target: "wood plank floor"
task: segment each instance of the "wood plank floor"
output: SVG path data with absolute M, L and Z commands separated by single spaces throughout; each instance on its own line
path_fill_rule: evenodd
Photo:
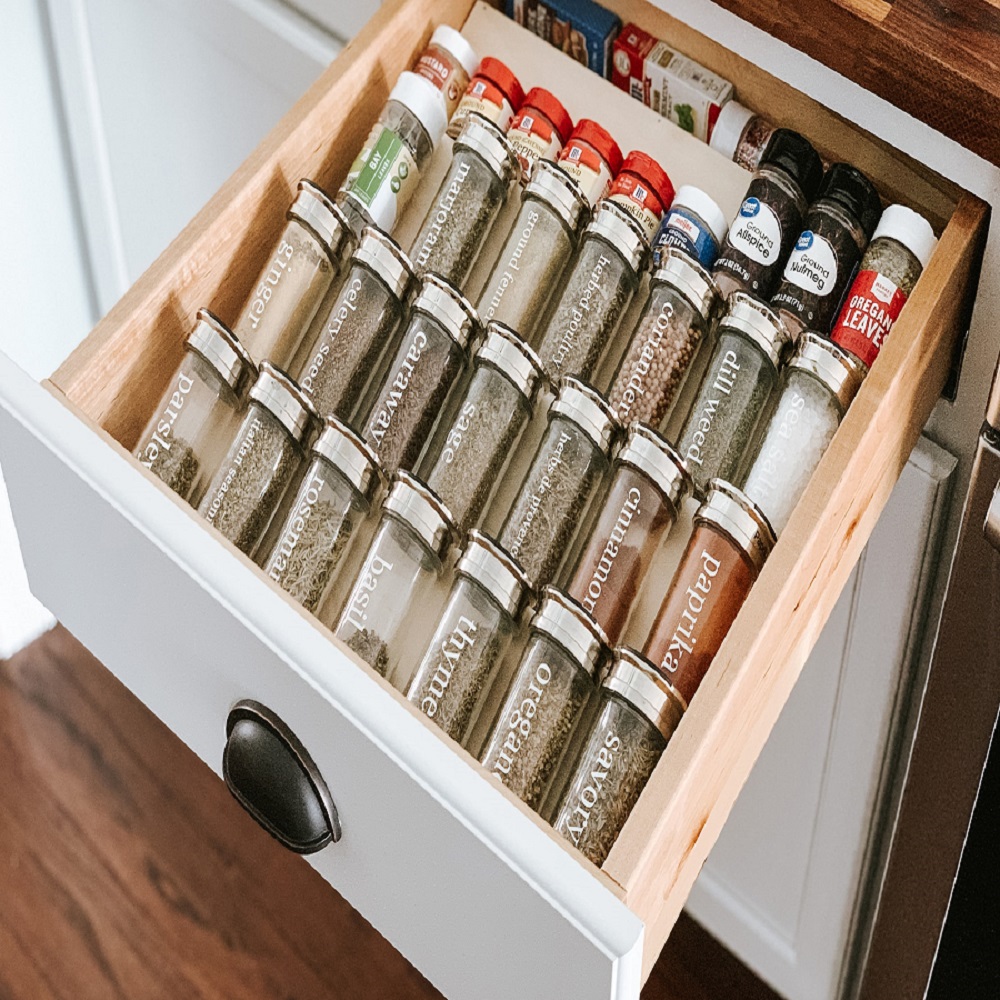
M 216 776 L 62 628 L 57 628 L 0 666 L 0 1000 L 146 998 L 298 1000 L 349 997 L 431 1000 L 441 995 L 303 861 L 274 843 L 236 804 Z M 643 1000 L 774 1000 L 776 996 L 692 920 L 682 918 L 643 992 Z

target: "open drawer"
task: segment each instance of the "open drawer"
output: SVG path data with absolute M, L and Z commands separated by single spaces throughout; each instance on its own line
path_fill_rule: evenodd
M 243 698 L 264 703 L 293 729 L 326 779 L 343 825 L 343 839 L 310 859 L 322 874 L 450 998 L 635 999 L 680 910 L 944 384 L 975 285 L 988 207 L 641 0 L 608 4 L 735 81 L 744 102 L 807 134 L 825 155 L 853 161 L 877 181 L 885 197 L 909 203 L 929 216 L 942 238 L 887 346 L 850 410 L 602 871 L 590 864 L 428 722 L 135 462 L 128 452 L 174 367 L 196 311 L 206 305 L 225 318 L 234 317 L 271 247 L 300 176 L 335 191 L 400 71 L 410 66 L 438 22 L 487 31 L 495 14 L 464 0 L 394 0 L 388 3 L 190 225 L 48 381 L 39 387 L 0 355 L 0 456 L 29 576 L 37 597 L 216 771 L 220 771 L 229 709 Z M 521 76 L 544 84 L 568 59 L 526 38 L 522 59 L 544 58 L 547 66 Z M 696 142 L 663 122 L 668 141 Z M 575 118 L 584 110 L 561 88 Z

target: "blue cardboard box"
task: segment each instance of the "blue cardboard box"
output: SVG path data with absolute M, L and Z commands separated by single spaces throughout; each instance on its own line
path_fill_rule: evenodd
M 605 78 L 611 78 L 612 46 L 621 28 L 621 22 L 615 14 L 591 0 L 507 0 L 506 11 L 509 17 Z

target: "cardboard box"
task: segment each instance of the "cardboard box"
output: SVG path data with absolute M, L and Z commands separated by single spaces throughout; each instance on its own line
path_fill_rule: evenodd
M 518 23 L 605 78 L 610 77 L 612 46 L 622 24 L 615 14 L 591 0 L 507 0 L 507 14 Z

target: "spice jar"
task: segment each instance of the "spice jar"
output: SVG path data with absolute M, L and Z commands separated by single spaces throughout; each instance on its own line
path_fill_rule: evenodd
M 796 350 L 783 371 L 780 391 L 743 485 L 743 492 L 763 511 L 775 533 L 780 534 L 830 443 L 847 409 L 861 385 L 864 375 L 864 366 L 849 354 L 819 335 L 807 331 L 800 340 Z
M 348 428 L 335 421 L 327 423 L 313 446 L 312 459 L 270 552 L 262 562 L 266 574 L 309 611 L 316 613 L 328 597 L 336 576 L 359 525 L 370 511 L 373 498 L 382 480 L 375 457 L 367 446 Z
M 412 469 L 431 434 L 454 382 L 465 365 L 467 345 L 479 327 L 475 310 L 453 287 L 435 275 L 427 275 L 412 306 L 410 319 L 384 381 L 375 396 L 362 429 L 362 436 L 375 452 L 384 470 L 390 474 L 399 469 Z
M 601 356 L 633 299 L 647 258 L 648 245 L 637 223 L 623 210 L 613 203 L 604 201 L 583 233 L 579 249 L 564 280 L 562 292 L 550 314 L 539 344 L 538 353 L 547 375 L 554 380 L 564 375 L 589 380 Z
M 690 703 L 774 545 L 776 539 L 764 515 L 740 490 L 721 480 L 712 481 L 707 498 L 694 517 L 694 529 L 651 630 L 643 651 L 669 682 L 686 705 Z
M 647 240 L 651 240 L 657 231 L 665 211 L 675 198 L 674 187 L 668 175 L 653 158 L 640 151 L 633 151 L 628 153 L 610 188 L 607 198 L 621 207 L 638 222 Z
M 453 138 L 457 136 L 472 113 L 492 121 L 503 133 L 507 131 L 515 115 L 520 109 L 524 100 L 524 92 L 517 78 L 503 62 L 493 57 L 484 57 L 472 78 L 448 126 L 448 134 Z
M 445 130 L 447 119 L 440 93 L 434 84 L 412 72 L 404 71 L 400 75 L 386 103 L 337 195 L 337 201 L 347 216 L 355 234 L 359 236 L 367 226 L 374 225 L 387 232 L 392 231 L 419 182 L 420 176 Z
M 596 865 L 603 865 L 687 707 L 681 698 L 648 660 L 629 649 L 617 650 L 614 665 L 601 686 L 597 714 L 581 752 L 573 766 L 553 819 L 553 827 Z
M 488 772 L 534 809 L 539 810 L 595 691 L 595 682 L 609 654 L 599 627 L 578 607 L 555 588 L 547 588 L 542 603 L 530 622 L 528 641 L 480 759 Z
M 451 118 L 470 82 L 470 78 L 477 68 L 478 58 L 473 48 L 461 33 L 447 25 L 440 25 L 433 32 L 429 42 L 414 68 L 414 72 L 426 79 L 436 87 L 441 96 L 447 118 Z
M 208 309 L 199 309 L 195 326 L 185 342 L 185 353 L 139 439 L 135 454 L 139 461 L 173 491 L 196 506 L 210 476 L 214 474 L 231 441 L 248 383 L 256 379 L 257 372 L 252 360 L 232 333 Z
M 263 362 L 257 381 L 249 391 L 249 403 L 238 431 L 202 499 L 197 511 L 243 552 L 252 556 L 301 465 L 306 442 L 314 426 L 315 412 L 307 399 L 289 377 L 268 362 Z
M 814 199 L 822 179 L 822 163 L 818 153 L 804 137 L 790 130 L 779 129 L 774 134 L 748 188 L 739 212 L 731 225 L 713 270 L 723 295 L 727 297 L 734 291 L 752 292 L 764 299 L 769 298 L 778 283 L 782 269 L 802 229 L 802 223 L 808 204 Z
M 691 185 L 684 185 L 679 190 L 653 241 L 652 249 L 654 266 L 659 267 L 668 248 L 676 248 L 692 257 L 706 268 L 713 268 L 727 232 L 726 216 L 716 202 L 701 189 Z
M 710 480 L 717 477 L 731 481 L 735 479 L 741 463 L 755 442 L 757 429 L 777 383 L 778 368 L 789 341 L 788 333 L 773 311 L 750 295 L 736 292 L 728 302 L 728 310 L 718 324 L 718 338 L 695 398 L 679 437 L 678 449 L 692 477 L 697 495 L 704 496 Z
M 464 284 L 485 244 L 486 238 L 507 198 L 512 183 L 520 168 L 513 151 L 501 131 L 491 123 L 473 115 L 467 121 L 454 144 L 451 163 L 410 250 L 414 265 L 419 273 L 435 273 L 459 288 Z
M 656 552 L 676 522 L 681 502 L 691 489 L 691 481 L 678 455 L 667 442 L 649 427 L 633 422 L 626 440 L 616 456 L 610 488 L 603 500 L 600 512 L 566 591 L 600 624 L 612 646 L 617 644 L 624 633 L 638 593 L 647 575 Z
M 883 213 L 831 334 L 831 339 L 870 368 L 932 255 L 937 243 L 930 223 L 917 213 L 901 205 L 891 205 Z
M 559 100 L 548 90 L 537 87 L 528 92 L 521 107 L 508 128 L 507 137 L 521 165 L 520 183 L 525 184 L 530 180 L 536 163 L 541 160 L 554 160 L 569 137 L 573 127 L 572 120 Z
M 608 399 L 613 411 L 622 425 L 636 419 L 655 428 L 660 427 L 683 384 L 690 367 L 709 331 L 721 301 L 714 281 L 706 269 L 681 251 L 671 248 L 662 259 L 662 263 L 651 279 L 649 295 L 612 383 Z
M 381 518 L 359 574 L 340 616 L 335 635 L 381 675 L 402 688 L 409 677 L 397 683 L 400 664 L 405 655 L 409 639 L 407 628 L 413 597 L 441 574 L 445 555 L 452 541 L 453 527 L 450 516 L 434 495 L 407 473 L 399 473 L 382 508 Z
M 523 192 L 518 216 L 499 255 L 480 299 L 479 310 L 484 321 L 495 320 L 515 330 L 526 341 L 531 341 L 552 294 L 559 286 L 576 249 L 581 223 L 590 216 L 587 203 L 579 189 L 564 172 L 548 160 L 537 163 L 531 180 Z
M 875 229 L 881 214 L 881 204 L 877 190 L 862 172 L 847 164 L 837 163 L 828 169 L 816 200 L 809 208 L 802 232 L 787 262 L 782 282 L 770 302 L 795 340 L 806 328 L 823 334 L 828 333 L 843 298 L 843 294 Z
M 466 531 L 477 523 L 502 476 L 532 413 L 535 392 L 542 373 L 535 354 L 509 329 L 492 322 L 487 329 L 486 339 L 475 355 L 472 376 L 446 430 L 427 455 L 429 470 L 426 481 L 452 513 L 460 530 Z
M 360 244 L 351 259 L 345 279 L 338 292 L 322 306 L 312 329 L 312 346 L 299 374 L 300 386 L 323 417 L 335 416 L 344 421 L 351 421 L 365 390 L 394 341 L 403 317 L 406 299 L 413 280 L 410 261 L 394 241 L 379 230 L 371 227 L 364 231 Z
M 715 124 L 709 145 L 725 157 L 752 172 L 757 171 L 768 144 L 778 127 L 734 100 L 730 100 L 723 107 Z
M 613 180 L 622 166 L 622 152 L 613 137 L 598 123 L 589 119 L 580 119 L 574 127 L 566 144 L 558 154 L 556 163 L 577 183 L 592 208 L 609 192 Z
M 290 364 L 325 296 L 336 278 L 343 259 L 354 245 L 354 238 L 344 215 L 319 188 L 306 179 L 298 183 L 298 193 L 287 214 L 287 224 L 270 259 L 266 262 L 233 328 L 241 343 L 256 361 L 268 360 L 279 368 Z
M 599 393 L 575 379 L 567 378 L 560 383 L 558 396 L 550 406 L 548 427 L 532 459 L 529 469 L 499 534 L 499 544 L 520 563 L 532 585 L 536 589 L 554 579 L 598 492 L 609 465 L 609 451 L 617 430 L 617 424 L 606 403 Z
M 464 743 L 477 719 L 482 701 L 510 645 L 528 584 L 518 566 L 485 535 L 473 530 L 456 570 L 456 576 L 441 619 L 407 690 L 407 698 L 454 740 Z

